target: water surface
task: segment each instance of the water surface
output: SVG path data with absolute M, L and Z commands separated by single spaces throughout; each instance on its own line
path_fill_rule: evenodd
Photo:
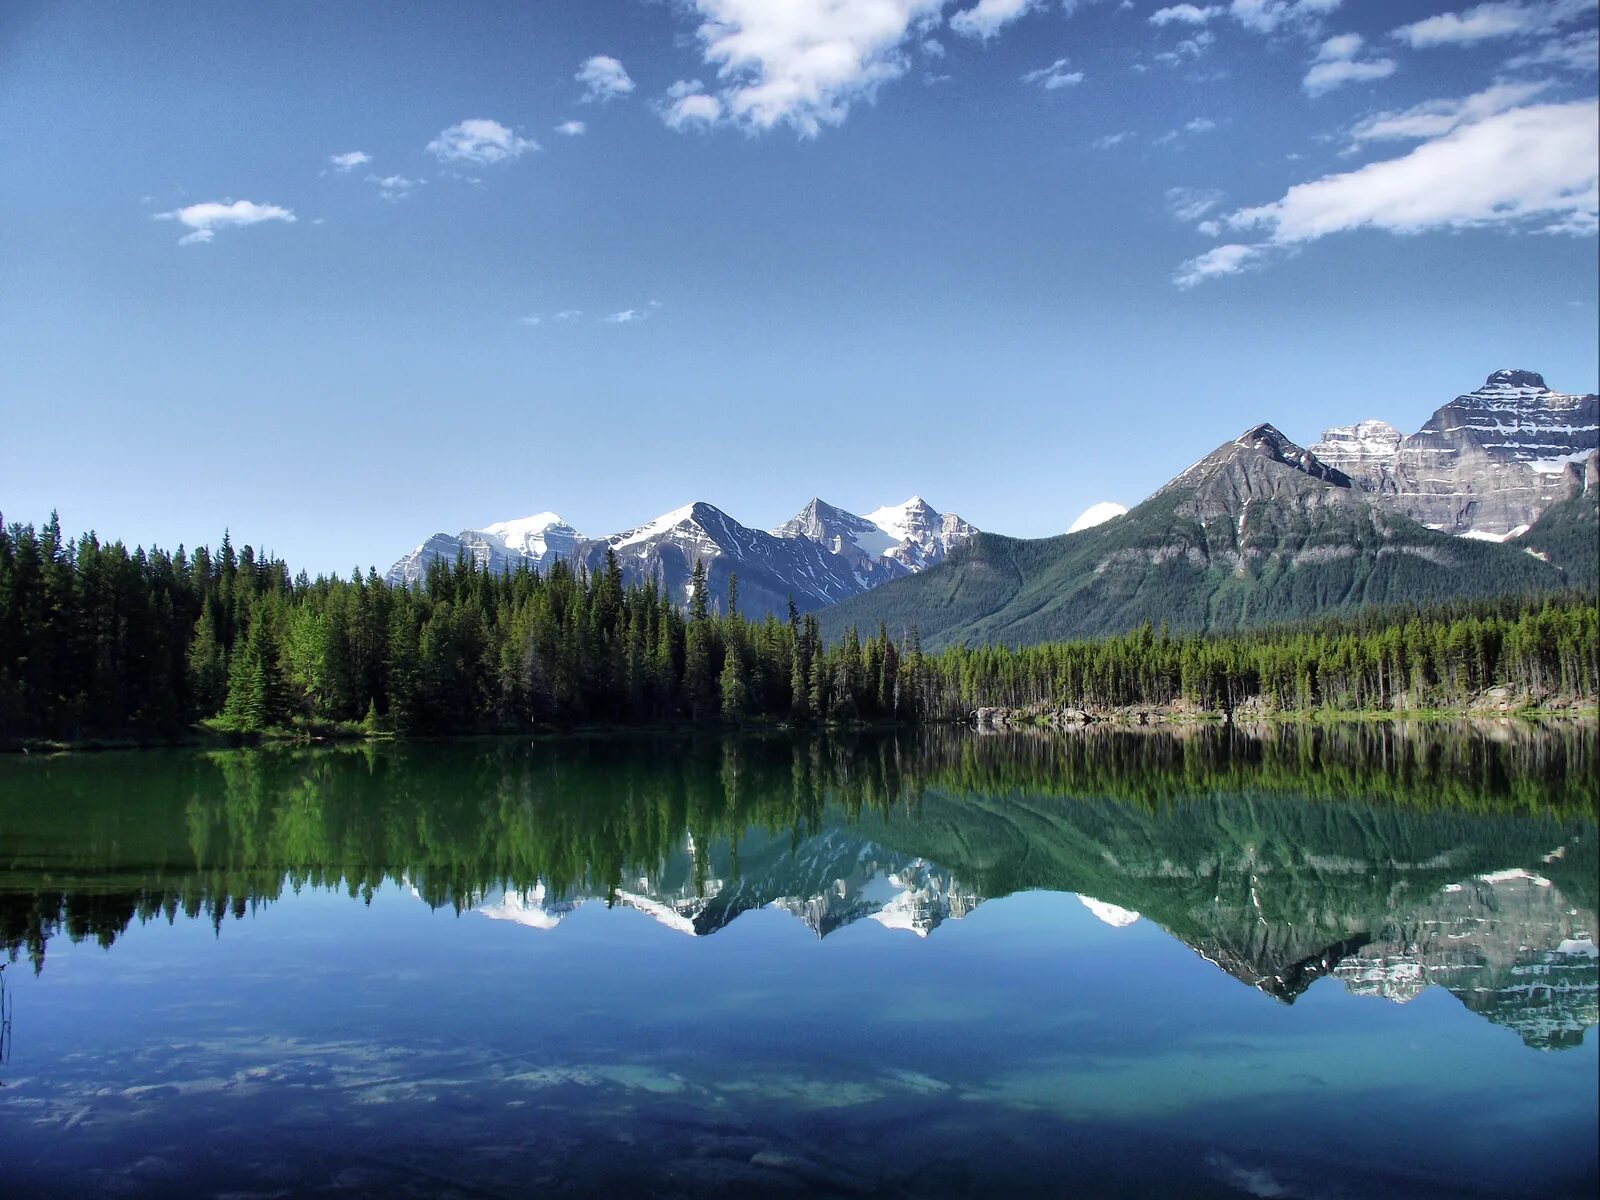
M 1597 1181 L 1595 729 L 1381 727 L 1336 730 L 834 738 L 603 738 L 294 750 L 147 752 L 0 761 L 0 927 L 9 1036 L 0 1065 L 0 1176 L 6 1195 L 379 1195 L 1302 1196 L 1590 1195 Z

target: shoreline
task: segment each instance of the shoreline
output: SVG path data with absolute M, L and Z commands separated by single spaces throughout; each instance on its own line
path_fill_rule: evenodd
M 921 721 L 834 722 L 804 727 L 786 722 L 731 724 L 664 723 L 640 725 L 595 724 L 549 725 L 516 731 L 481 731 L 408 735 L 361 729 L 281 730 L 244 733 L 196 727 L 178 734 L 103 736 L 70 739 L 0 738 L 0 755 L 53 755 L 183 748 L 227 749 L 381 743 L 410 744 L 513 738 L 556 740 L 624 735 L 788 735 L 800 732 L 837 733 L 964 727 L 981 734 L 1018 730 L 1075 730 L 1108 729 L 1123 731 L 1208 727 L 1279 725 L 1336 725 L 1393 722 L 1430 722 L 1507 721 L 1532 724 L 1555 721 L 1600 721 L 1600 704 L 1574 704 L 1563 706 L 1532 706 L 1517 708 L 1454 707 L 1349 711 L 1331 710 L 1277 710 L 1242 705 L 1231 713 L 1152 706 L 1100 710 L 982 706 L 966 717 Z

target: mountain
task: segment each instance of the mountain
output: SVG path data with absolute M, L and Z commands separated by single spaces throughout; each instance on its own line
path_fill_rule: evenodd
M 397 561 L 385 576 L 390 585 L 419 583 L 425 577 L 428 566 L 435 561 L 453 562 L 462 555 L 481 568 L 499 574 L 526 565 L 532 569 L 545 570 L 557 560 L 573 557 L 584 538 L 552 511 L 528 517 L 489 525 L 480 530 L 465 529 L 455 536 L 438 532 Z
M 812 611 L 943 560 L 951 549 L 978 531 L 958 516 L 938 512 L 917 496 L 903 504 L 885 507 L 863 518 L 815 498 L 792 520 L 770 532 L 749 528 L 714 506 L 700 501 L 666 513 L 642 525 L 605 538 L 586 538 L 552 512 L 449 534 L 437 533 L 396 562 L 386 576 L 390 584 L 420 584 L 434 561 L 450 563 L 463 556 L 495 574 L 525 566 L 543 572 L 560 560 L 595 572 L 604 568 L 607 551 L 615 552 L 627 583 L 653 582 L 677 601 L 686 603 L 694 562 L 704 560 L 712 602 L 723 603 L 730 575 L 738 574 L 741 610 L 749 614 L 784 613 L 791 595 L 800 612 Z
M 1146 621 L 1178 630 L 1223 630 L 1337 613 L 1370 606 L 1561 587 L 1567 580 L 1558 568 L 1510 546 L 1449 536 L 1377 504 L 1344 473 L 1265 423 L 1220 446 L 1123 516 L 1079 532 L 1035 541 L 980 534 L 954 550 L 943 565 L 842 602 L 821 614 L 824 633 L 835 637 L 848 627 L 919 628 L 925 644 L 1026 643 L 1123 631 Z
M 1440 407 L 1415 435 L 1405 436 L 1387 422 L 1372 420 L 1327 430 L 1311 450 L 1323 462 L 1345 473 L 1378 503 L 1434 529 L 1467 536 L 1502 540 L 1529 528 L 1545 510 L 1572 494 L 1566 467 L 1594 452 L 1600 433 L 1600 395 L 1567 395 L 1550 389 L 1540 374 L 1523 370 L 1500 370 L 1490 375 L 1483 386 Z
M 729 575 L 738 574 L 741 611 L 751 614 L 784 613 L 791 594 L 799 611 L 811 611 L 858 593 L 863 587 L 845 558 L 806 538 L 783 538 L 742 525 L 720 509 L 700 501 L 666 513 L 641 526 L 582 547 L 579 558 L 592 571 L 603 569 L 607 548 L 615 552 L 627 582 L 654 581 L 667 596 L 687 603 L 695 561 L 706 564 L 709 597 L 718 605 L 726 599 Z

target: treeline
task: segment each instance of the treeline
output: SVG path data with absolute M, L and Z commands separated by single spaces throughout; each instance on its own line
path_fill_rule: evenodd
M 206 720 L 237 731 L 340 726 L 406 734 L 493 732 L 578 724 L 906 721 L 964 718 L 976 706 L 1073 706 L 1091 709 L 1184 704 L 1212 713 L 1252 704 L 1280 710 L 1391 710 L 1463 705 L 1496 686 L 1521 701 L 1594 701 L 1600 689 L 1594 597 L 1521 598 L 1225 636 L 1172 636 L 1147 626 L 1120 637 L 1016 649 L 991 647 L 923 654 L 915 628 L 824 643 L 814 616 L 743 616 L 734 577 L 725 596 L 711 597 L 699 564 L 687 598 L 668 595 L 653 583 L 626 587 L 614 556 L 595 574 L 559 563 L 546 572 L 487 573 L 468 561 L 433 564 L 420 588 L 390 587 L 372 571 L 345 579 L 291 577 L 284 562 L 223 540 L 220 550 L 136 551 L 86 535 L 69 542 L 54 518 L 44 527 L 0 526 L 0 738 L 168 737 Z
M 1508 704 L 1593 703 L 1600 695 L 1600 613 L 1594 596 L 1570 593 L 1457 603 L 1425 609 L 1384 610 L 1356 617 L 1226 635 L 1170 635 L 1147 624 L 1123 636 L 1020 648 L 955 648 L 927 657 L 921 671 L 925 715 L 949 719 L 982 706 L 1012 707 L 1061 706 L 1089 710 L 1186 705 L 1200 711 L 1232 713 L 1246 706 L 1271 711 L 1411 711 L 1468 705 L 1500 687 Z
M 0 531 L 0 736 L 65 738 L 178 733 L 206 719 L 240 732 L 339 722 L 410 734 L 511 731 L 546 725 L 915 719 L 921 657 L 914 637 L 902 645 L 881 634 L 824 646 L 813 616 L 747 618 L 739 610 L 736 577 L 723 597 L 709 596 L 703 566 L 697 564 L 686 606 L 651 583 L 626 587 L 614 556 L 594 575 L 559 562 L 543 575 L 525 568 L 496 576 L 467 561 L 433 564 L 420 588 L 390 587 L 372 571 L 345 579 L 291 577 L 284 562 L 223 541 L 218 552 L 135 550 L 88 535 L 68 542 L 54 517 L 41 531 L 16 523 Z

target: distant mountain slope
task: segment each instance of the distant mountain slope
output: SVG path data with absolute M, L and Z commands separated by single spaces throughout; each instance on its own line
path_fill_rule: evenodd
M 982 533 L 952 552 L 945 564 L 845 601 L 821 613 L 824 632 L 834 637 L 850 626 L 874 629 L 881 620 L 896 632 L 916 624 L 929 648 L 958 643 L 1021 644 L 1122 631 L 1148 621 L 1181 630 L 1219 630 L 1274 623 L 1362 607 L 1562 587 L 1562 572 L 1514 547 L 1448 536 L 1373 504 L 1342 471 L 1330 467 L 1267 424 L 1221 446 L 1123 516 L 1075 534 L 1029 541 Z
M 1511 541 L 1509 545 L 1540 553 L 1562 570 L 1571 586 L 1594 592 L 1600 589 L 1600 454 L 1591 453 L 1581 469 L 1574 463 L 1568 470 L 1572 493 L 1569 498 L 1547 509 L 1525 534 Z

